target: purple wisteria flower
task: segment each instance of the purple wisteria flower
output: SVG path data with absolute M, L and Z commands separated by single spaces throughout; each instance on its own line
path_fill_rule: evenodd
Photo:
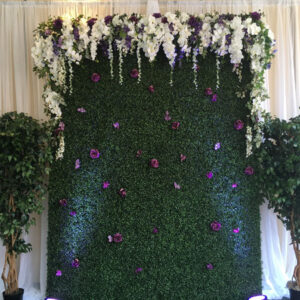
M 154 86 L 152 85 L 151 84 L 148 88 L 148 89 L 150 93 L 154 93 L 155 89 L 154 91 Z
M 80 168 L 80 163 L 81 163 L 79 159 L 78 158 L 75 162 L 75 170 L 76 170 Z
M 121 188 L 118 192 L 119 195 L 123 198 L 125 198 L 127 194 L 127 191 L 123 188 Z
M 186 160 L 187 156 L 186 156 L 182 154 L 180 154 L 180 161 L 182 162 Z
M 139 74 L 139 71 L 136 69 L 132 69 L 130 73 L 130 76 L 133 78 L 138 78 Z
M 235 233 L 239 233 L 240 231 L 241 230 L 237 227 L 238 228 L 234 228 L 233 231 Z
M 63 21 L 61 18 L 58 18 L 54 20 L 53 23 L 53 27 L 57 30 L 58 30 L 62 29 Z
M 232 186 L 232 188 L 237 188 L 238 184 L 237 183 L 233 183 Z
M 158 168 L 159 166 L 159 161 L 158 160 L 154 158 L 155 159 L 151 159 L 149 163 L 150 167 L 154 168 Z
M 96 159 L 99 158 L 100 154 L 99 150 L 97 149 L 91 149 L 90 152 L 90 156 L 92 159 Z
M 136 267 L 135 273 L 137 274 L 143 271 L 144 270 L 140 267 L 138 267 L 137 269 Z
M 113 242 L 113 238 L 110 234 L 108 237 L 108 242 L 111 243 Z
M 75 258 L 72 262 L 72 267 L 74 268 L 78 268 L 80 265 L 79 259 L 77 258 Z
M 116 129 L 119 129 L 120 127 L 119 123 L 117 122 L 115 123 L 113 123 L 113 127 Z
M 216 102 L 217 100 L 218 95 L 217 94 L 213 94 L 212 98 L 211 99 L 212 102 Z
M 174 187 L 176 190 L 180 190 L 181 188 L 181 186 L 175 182 L 174 183 Z
M 207 172 L 206 176 L 209 180 L 210 179 L 213 177 L 213 173 L 214 172 L 211 171 Z
M 106 182 L 103 182 L 102 187 L 103 189 L 107 189 L 110 185 L 110 182 L 109 181 L 104 181 Z
M 253 167 L 249 166 L 248 165 L 245 169 L 245 171 L 244 171 L 246 175 L 253 175 L 254 174 L 254 170 Z
M 56 273 L 57 278 L 58 277 L 62 276 L 62 271 L 61 270 L 57 270 Z
M 113 240 L 115 243 L 119 243 L 123 241 L 123 238 L 121 233 L 116 233 L 115 235 L 114 233 Z
M 97 81 L 98 83 L 101 77 L 100 74 L 96 73 L 93 73 L 91 77 L 91 80 L 96 83 Z
M 141 157 L 142 153 L 142 151 L 143 150 L 139 149 L 136 154 L 137 159 L 138 158 Z
M 261 16 L 262 15 L 258 12 L 252 12 L 251 15 L 252 19 L 255 20 L 260 20 Z
M 215 221 L 213 221 L 210 225 L 211 229 L 214 231 L 219 231 L 221 228 L 221 224 L 219 222 Z
M 164 117 L 165 121 L 170 121 L 171 119 L 171 115 L 170 117 L 168 110 L 167 112 L 166 110 L 165 115 Z
M 60 198 L 59 203 L 62 207 L 66 207 L 67 205 L 67 199 L 61 199 Z
M 243 129 L 244 125 L 243 121 L 240 120 L 236 120 L 234 123 L 234 128 L 237 130 L 239 130 Z
M 206 265 L 207 270 L 212 270 L 214 268 L 212 264 L 210 263 Z
M 214 150 L 217 150 L 221 148 L 221 144 L 222 143 L 218 142 L 214 145 Z
M 213 94 L 213 92 L 211 88 L 206 88 L 205 91 L 205 95 L 209 96 Z
M 69 215 L 70 213 L 70 216 L 76 216 L 77 212 L 76 214 L 76 211 L 70 211 Z
M 179 128 L 180 124 L 180 122 L 173 122 L 172 124 L 172 128 L 173 130 L 177 130 Z
M 107 25 L 111 23 L 113 18 L 111 18 L 113 17 L 109 15 L 105 17 L 104 20 L 105 24 Z
M 157 234 L 158 232 L 158 228 L 154 227 L 152 233 Z
M 77 111 L 81 113 L 86 113 L 86 111 L 82 106 L 81 108 L 77 108 Z

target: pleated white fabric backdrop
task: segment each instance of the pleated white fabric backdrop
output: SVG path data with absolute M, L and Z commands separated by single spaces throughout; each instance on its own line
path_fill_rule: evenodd
M 254 11 L 260 9 L 265 12 L 266 18 L 276 37 L 278 51 L 271 70 L 267 76 L 270 99 L 266 104 L 266 109 L 280 117 L 286 119 L 299 114 L 300 94 L 300 0 L 217 0 L 213 1 L 185 0 L 169 1 L 145 0 L 81 1 L 47 1 L 41 0 L 21 2 L 0 0 L 0 115 L 9 111 L 25 112 L 36 118 L 41 119 L 45 118 L 43 111 L 43 103 L 41 97 L 43 84 L 32 71 L 33 64 L 30 52 L 33 40 L 32 32 L 40 22 L 46 20 L 50 16 L 55 16 L 67 14 L 74 16 L 80 14 L 103 17 L 109 14 L 138 12 L 143 14 L 147 13 L 173 11 L 180 10 L 192 13 L 200 13 L 217 11 L 223 13 L 229 12 L 236 13 Z M 288 245 L 290 240 L 289 235 L 265 203 L 261 208 L 262 253 L 263 265 L 263 289 L 270 299 L 278 299 L 288 294 L 285 284 L 291 277 L 295 260 L 292 247 Z M 32 243 L 34 251 L 20 257 L 20 271 L 19 280 L 20 286 L 26 289 L 24 300 L 39 300 L 44 298 L 46 284 L 47 202 L 45 205 L 45 210 L 42 216 L 37 218 L 37 226 L 33 227 L 26 239 Z M 4 257 L 4 248 L 0 245 L 0 270 L 2 269 Z M 1 280 L 0 285 L 0 291 L 4 290 Z

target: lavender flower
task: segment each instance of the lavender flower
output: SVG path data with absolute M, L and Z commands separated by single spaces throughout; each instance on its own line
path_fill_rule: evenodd
M 216 102 L 217 100 L 218 95 L 217 94 L 213 94 L 212 98 L 211 99 L 212 102 Z
M 181 186 L 175 182 L 174 183 L 174 187 L 176 190 L 180 190 L 181 188 Z
M 120 127 L 119 123 L 117 122 L 115 123 L 113 123 L 113 127 L 116 129 L 119 129 Z
M 70 216 L 76 216 L 77 212 L 76 214 L 76 211 L 72 211 L 68 214 L 70 214 Z
M 154 227 L 152 233 L 157 234 L 158 232 L 158 228 Z
M 210 263 L 206 265 L 207 270 L 212 270 L 214 268 L 212 264 Z
M 106 181 L 104 183 L 103 181 L 102 187 L 103 189 L 107 189 L 110 185 L 110 182 Z
M 108 237 L 108 242 L 111 243 L 113 242 L 113 238 L 110 234 Z
M 214 146 L 214 150 L 216 150 L 220 149 L 221 145 L 220 141 L 219 143 L 218 141 Z
M 79 159 L 78 158 L 75 162 L 75 168 L 76 170 L 80 168 L 80 163 L 81 163 Z
M 209 171 L 206 175 L 208 179 L 211 179 L 213 176 L 213 172 Z
M 136 267 L 135 273 L 137 274 L 143 271 L 144 270 L 140 267 L 138 267 L 137 269 Z
M 57 278 L 58 277 L 62 276 L 62 271 L 61 270 L 57 270 L 56 273 Z

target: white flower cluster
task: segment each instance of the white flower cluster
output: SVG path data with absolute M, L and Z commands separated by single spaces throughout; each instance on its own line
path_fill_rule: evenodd
M 260 104 L 266 97 L 263 82 L 263 73 L 272 55 L 270 45 L 273 41 L 274 37 L 268 26 L 261 19 L 260 13 L 254 13 L 250 15 L 229 16 L 216 14 L 212 15 L 208 14 L 197 16 L 177 12 L 176 14 L 168 12 L 164 15 L 157 14 L 146 16 L 134 14 L 130 16 L 124 15 L 107 16 L 103 19 L 86 19 L 82 17 L 75 19 L 65 18 L 51 19 L 47 22 L 40 25 L 35 34 L 34 44 L 32 51 L 36 72 L 43 76 L 48 75 L 48 79 L 55 83 L 61 93 L 72 92 L 72 63 L 79 64 L 83 58 L 95 60 L 99 57 L 97 52 L 100 46 L 106 48 L 107 54 L 110 61 L 111 77 L 114 77 L 113 65 L 114 51 L 118 51 L 119 65 L 119 81 L 121 85 L 123 81 L 122 71 L 123 59 L 128 53 L 132 54 L 136 51 L 139 75 L 138 83 L 141 79 L 141 61 L 140 50 L 144 53 L 151 63 L 156 57 L 158 52 L 161 48 L 169 61 L 171 69 L 171 85 L 173 71 L 179 53 L 185 56 L 192 55 L 195 88 L 197 88 L 197 55 L 204 55 L 209 50 L 215 52 L 218 57 L 217 62 L 217 78 L 220 70 L 219 57 L 230 55 L 230 59 L 241 80 L 241 68 L 236 66 L 242 66 L 244 50 L 251 57 L 251 71 L 253 75 L 250 109 L 252 118 L 253 128 L 247 129 L 247 153 L 251 153 L 252 140 L 258 147 L 260 142 L 260 131 L 256 120 L 261 110 Z M 56 117 L 61 117 L 61 113 L 57 104 L 47 96 L 48 101 L 46 105 Z M 254 130 L 256 137 L 251 138 Z M 219 78 L 215 86 L 219 87 Z M 54 23 L 59 19 L 58 26 Z

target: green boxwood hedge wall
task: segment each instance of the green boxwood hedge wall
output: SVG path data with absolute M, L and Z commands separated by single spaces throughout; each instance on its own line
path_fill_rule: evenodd
M 203 92 L 209 87 L 216 91 L 216 56 L 210 53 L 204 58 L 200 58 L 197 76 L 199 88 L 195 89 L 193 81 L 192 63 L 184 59 L 175 66 L 173 87 L 169 86 L 170 66 L 162 54 L 151 64 L 143 58 L 141 83 L 130 77 L 130 71 L 137 67 L 136 57 L 128 55 L 124 60 L 123 68 L 124 84 L 119 86 L 118 61 L 114 63 L 114 80 L 110 78 L 109 60 L 101 56 L 99 63 L 87 60 L 79 66 L 74 66 L 73 94 L 65 98 L 67 106 L 63 108 L 64 131 L 66 144 L 64 158 L 56 162 L 51 171 L 49 193 L 48 279 L 47 295 L 61 299 L 86 299 L 90 300 L 107 299 L 199 299 L 242 300 L 261 291 L 261 272 L 259 199 L 255 182 L 255 173 L 251 176 L 245 174 L 244 169 L 250 165 L 255 169 L 255 163 L 245 159 L 245 127 L 241 130 L 234 129 L 234 122 L 239 119 L 245 121 L 249 112 L 245 105 L 250 93 L 243 99 L 236 98 L 236 92 L 248 87 L 251 80 L 249 61 L 244 62 L 242 83 L 233 71 L 228 57 L 221 60 L 220 83 L 217 102 L 213 102 Z M 124 240 L 120 243 L 108 243 L 108 235 L 121 233 Z M 97 160 L 90 157 L 90 149 L 99 149 L 100 156 Z M 221 225 L 220 231 L 213 231 L 210 226 L 212 221 L 218 221 Z M 159 168 L 150 168 L 149 161 L 154 158 L 159 161 Z M 102 76 L 98 83 L 91 81 L 91 75 L 96 72 Z M 126 189 L 126 197 L 122 198 L 117 192 L 122 188 Z M 177 130 L 172 130 L 172 122 L 181 122 Z M 59 199 L 67 199 L 67 207 L 60 206 Z M 72 267 L 72 260 L 79 259 L 79 268 Z M 163 118 L 167 110 L 173 120 L 167 121 Z M 101 188 L 104 181 L 111 182 L 108 189 Z M 78 158 L 81 163 L 80 168 L 75 171 L 75 162 Z M 214 151 L 214 144 L 221 142 L 221 148 Z M 76 110 L 82 106 L 87 113 L 81 113 Z M 119 130 L 112 126 L 116 121 L 120 124 Z M 181 163 L 180 154 L 184 154 L 187 159 Z M 147 89 L 150 85 L 154 86 L 154 94 Z M 214 173 L 210 180 L 206 175 L 210 171 Z M 174 189 L 174 182 L 180 185 L 181 189 Z M 140 148 L 142 155 L 137 159 L 136 154 Z M 63 276 L 56 276 L 57 270 L 61 270 Z M 77 211 L 75 216 L 70 215 L 70 211 Z M 239 233 L 234 233 L 233 228 L 239 228 Z M 207 264 L 211 264 L 214 269 L 207 269 Z M 136 273 L 136 268 L 142 268 L 142 272 Z M 158 229 L 158 233 L 152 233 L 154 228 Z M 238 183 L 234 189 L 232 183 Z

